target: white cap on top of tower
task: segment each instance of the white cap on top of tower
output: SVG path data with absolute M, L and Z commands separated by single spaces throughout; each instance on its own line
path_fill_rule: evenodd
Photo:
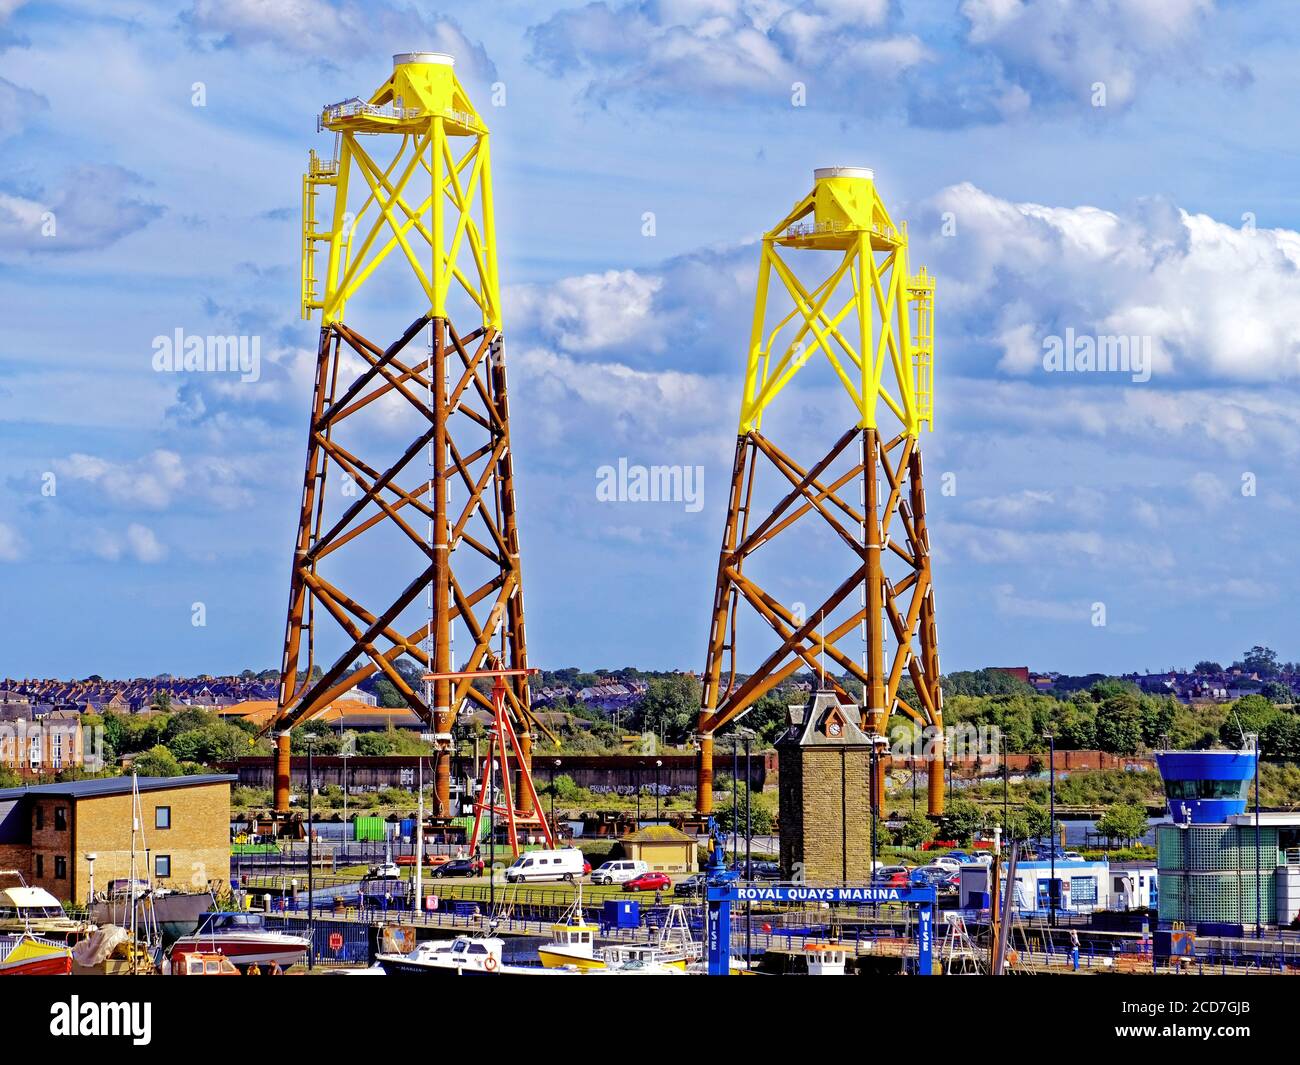
M 814 169 L 814 180 L 820 180 L 828 178 L 858 178 L 870 180 L 874 180 L 874 169 L 863 167 L 825 167 Z
M 410 52 L 394 54 L 393 59 L 394 67 L 412 64 L 422 64 L 448 66 L 454 66 L 455 59 L 452 55 L 438 52 Z

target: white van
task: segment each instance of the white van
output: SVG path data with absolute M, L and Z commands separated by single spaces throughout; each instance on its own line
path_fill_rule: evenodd
M 555 880 L 574 881 L 584 876 L 585 860 L 581 851 L 575 848 L 541 850 L 522 853 L 505 871 L 504 876 L 508 883 Z
M 616 860 L 603 863 L 591 873 L 592 884 L 622 884 L 649 871 L 647 862 L 639 860 Z

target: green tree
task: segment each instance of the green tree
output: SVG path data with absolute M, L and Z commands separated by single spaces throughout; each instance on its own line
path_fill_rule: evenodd
M 965 799 L 956 799 L 949 805 L 945 818 L 945 831 L 947 836 L 955 839 L 963 844 L 970 844 L 978 832 L 986 828 L 986 819 L 982 810 L 974 803 Z
M 1118 754 L 1131 754 L 1136 753 L 1142 740 L 1143 711 L 1139 698 L 1131 692 L 1126 691 L 1105 698 L 1097 710 L 1095 725 L 1097 745 L 1100 750 Z
M 132 767 L 139 776 L 154 777 L 167 777 L 184 775 L 184 770 L 177 759 L 168 748 L 159 744 L 135 757 L 132 762 Z
M 1193 672 L 1202 675 L 1210 675 L 1219 674 L 1223 672 L 1222 666 L 1217 662 L 1209 660 L 1203 660 L 1196 663 Z
M 685 674 L 674 674 L 650 681 L 646 694 L 633 709 L 629 722 L 631 728 L 641 731 L 661 733 L 666 743 L 676 744 L 684 741 L 699 713 L 702 691 L 698 678 Z
M 1130 841 L 1141 837 L 1147 830 L 1148 824 L 1146 812 L 1143 807 L 1131 804 L 1116 803 L 1107 808 L 1097 823 L 1097 831 L 1112 842 L 1117 840 Z
M 1262 684 L 1259 693 L 1263 697 L 1275 704 L 1289 704 L 1293 702 L 1293 694 L 1289 686 L 1281 681 L 1269 680 Z
M 899 832 L 899 841 L 902 846 L 919 849 L 936 838 L 938 830 L 937 825 L 927 817 L 918 813 L 907 818 Z
M 1277 675 L 1279 671 L 1278 655 L 1271 649 L 1257 644 L 1243 655 L 1242 668 L 1247 672 L 1256 673 L 1261 677 L 1268 677 Z
M 1226 747 L 1239 748 L 1243 742 L 1243 734 L 1255 733 L 1262 736 L 1269 731 L 1269 726 L 1285 713 L 1260 694 L 1251 694 L 1242 697 L 1232 704 L 1220 730 L 1220 740 Z

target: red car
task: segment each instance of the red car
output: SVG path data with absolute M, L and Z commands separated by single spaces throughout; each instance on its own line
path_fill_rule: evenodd
M 671 878 L 664 872 L 647 872 L 624 883 L 623 891 L 653 891 L 670 889 L 672 885 Z

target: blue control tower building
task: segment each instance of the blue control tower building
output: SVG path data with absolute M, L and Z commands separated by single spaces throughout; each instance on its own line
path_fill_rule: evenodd
M 1256 753 L 1252 750 L 1233 751 L 1211 750 L 1207 751 L 1169 751 L 1156 753 L 1156 762 L 1163 780 L 1170 818 L 1176 825 L 1226 823 L 1231 816 L 1245 813 L 1251 784 L 1255 773 Z

